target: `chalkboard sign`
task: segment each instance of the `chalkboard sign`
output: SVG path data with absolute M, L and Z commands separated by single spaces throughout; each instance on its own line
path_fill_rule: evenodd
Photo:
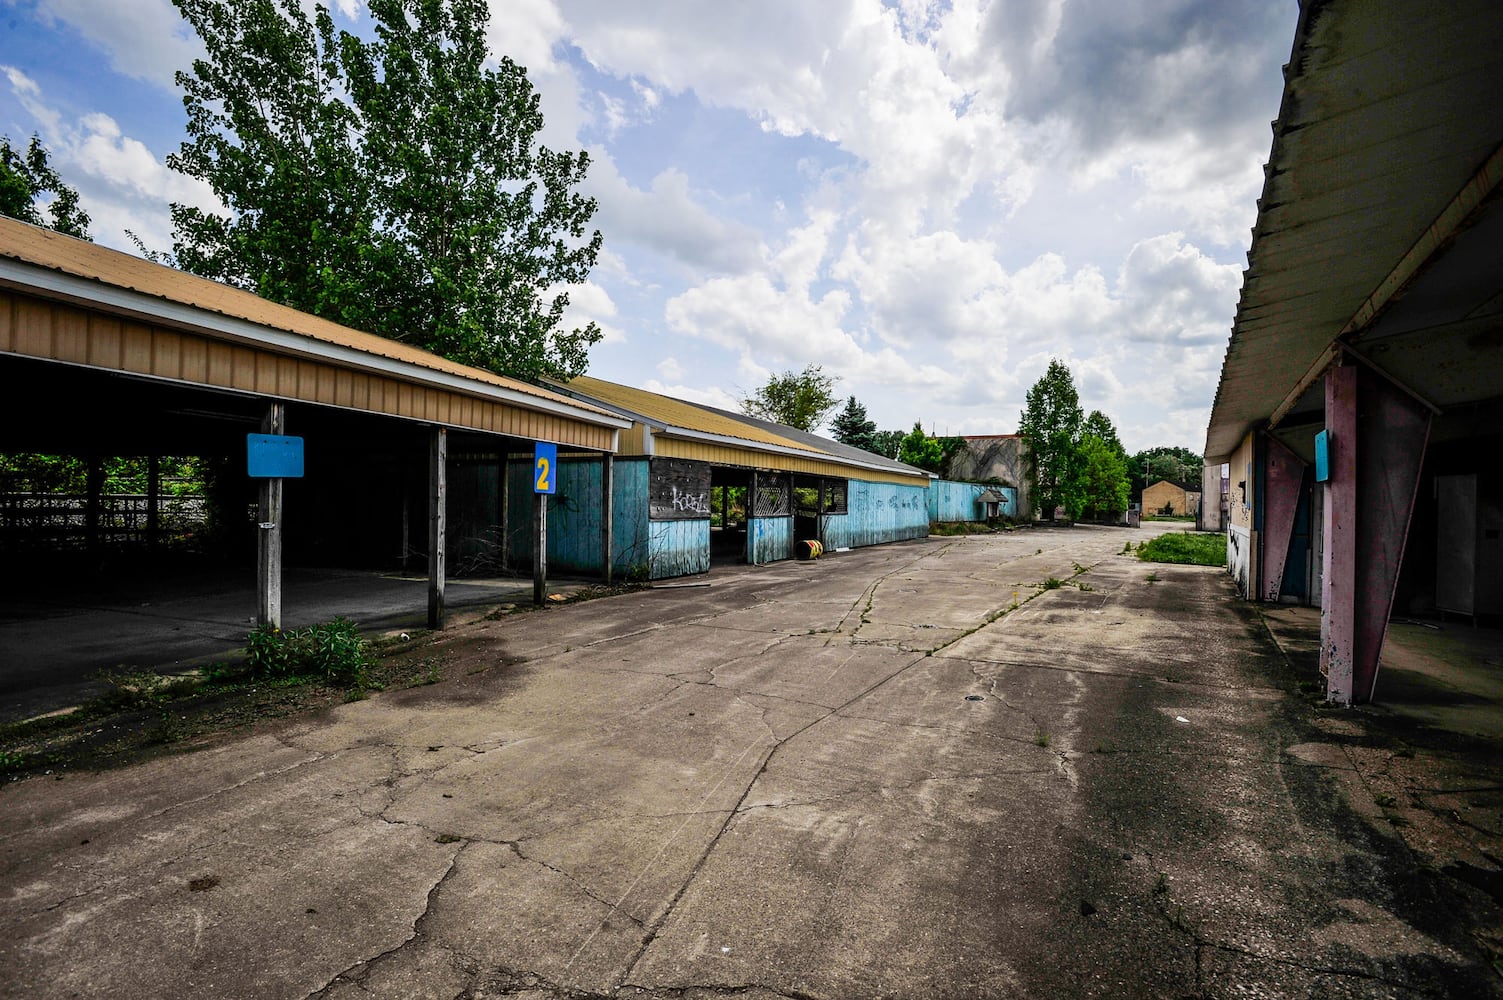
M 711 476 L 709 464 L 689 460 L 653 458 L 650 465 L 649 486 L 650 520 L 668 520 L 707 519 L 711 516 L 710 501 Z

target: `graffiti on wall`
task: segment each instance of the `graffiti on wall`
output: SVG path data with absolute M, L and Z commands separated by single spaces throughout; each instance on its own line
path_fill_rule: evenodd
M 705 463 L 685 460 L 653 458 L 650 463 L 649 486 L 650 519 L 655 521 L 705 519 L 710 517 L 710 467 Z

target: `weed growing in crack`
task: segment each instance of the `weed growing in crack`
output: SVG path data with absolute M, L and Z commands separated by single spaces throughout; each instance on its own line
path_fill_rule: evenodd
M 1374 801 L 1379 807 L 1386 808 L 1390 808 L 1397 805 L 1397 799 L 1394 795 L 1387 793 L 1378 793 L 1374 795 Z
M 1091 584 L 1083 582 L 1078 582 L 1074 585 L 1082 592 L 1094 592 L 1095 588 Z
M 1043 730 L 1039 730 L 1034 737 L 1033 742 L 1037 747 L 1046 748 L 1050 745 L 1051 738 L 1049 733 Z
M 1157 583 L 1160 579 L 1156 573 L 1157 572 L 1150 572 L 1146 578 L 1146 582 L 1150 584 Z
M 1038 585 L 1044 590 L 1053 590 L 1064 586 L 1064 581 L 1051 576 Z
M 1075 574 L 1080 574 L 1086 571 L 1087 567 L 1083 566 L 1077 562 L 1072 561 L 1072 566 Z
M 1168 877 L 1166 872 L 1158 872 L 1156 880 L 1152 889 L 1153 895 L 1167 895 L 1169 891 Z

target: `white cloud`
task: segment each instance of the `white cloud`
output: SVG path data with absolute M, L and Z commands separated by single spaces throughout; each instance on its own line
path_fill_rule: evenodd
M 91 217 L 90 231 L 98 242 L 121 249 L 134 250 L 124 232 L 134 232 L 152 249 L 168 249 L 172 243 L 167 209 L 172 202 L 192 205 L 211 211 L 224 211 L 209 185 L 171 170 L 144 143 L 124 134 L 114 117 L 95 111 L 70 122 L 47 103 L 39 87 L 28 77 L 7 67 L 6 75 L 19 101 L 38 123 L 53 165 L 63 179 L 78 190 L 82 207 Z
M 112 68 L 124 75 L 149 81 L 165 88 L 174 87 L 174 72 L 189 69 L 194 59 L 202 55 L 203 49 L 196 35 L 168 0 L 44 0 L 37 9 L 40 16 L 48 22 L 66 24 L 105 53 Z
M 562 316 L 561 328 L 568 330 L 579 329 L 594 321 L 603 335 L 601 344 L 623 343 L 628 339 L 626 334 L 615 321 L 618 313 L 617 307 L 608 292 L 601 286 L 592 281 L 577 285 L 551 287 L 545 296 L 545 301 L 551 300 L 556 294 L 567 293 L 570 301 Z
M 632 242 L 687 265 L 696 272 L 740 272 L 757 264 L 760 239 L 755 229 L 715 216 L 698 201 L 690 188 L 688 175 L 677 169 L 668 169 L 656 175 L 647 191 L 632 187 L 616 170 L 612 159 L 603 151 L 596 151 L 584 189 L 600 201 L 595 223 L 613 240 Z

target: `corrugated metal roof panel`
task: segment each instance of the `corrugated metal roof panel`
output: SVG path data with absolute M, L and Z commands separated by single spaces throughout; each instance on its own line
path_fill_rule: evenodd
M 0 217 L 0 257 L 262 326 L 333 345 L 502 388 L 513 392 L 606 415 L 603 411 L 526 382 L 454 362 L 427 351 L 372 334 L 361 332 L 259 297 L 251 293 L 114 250 L 5 217 Z

